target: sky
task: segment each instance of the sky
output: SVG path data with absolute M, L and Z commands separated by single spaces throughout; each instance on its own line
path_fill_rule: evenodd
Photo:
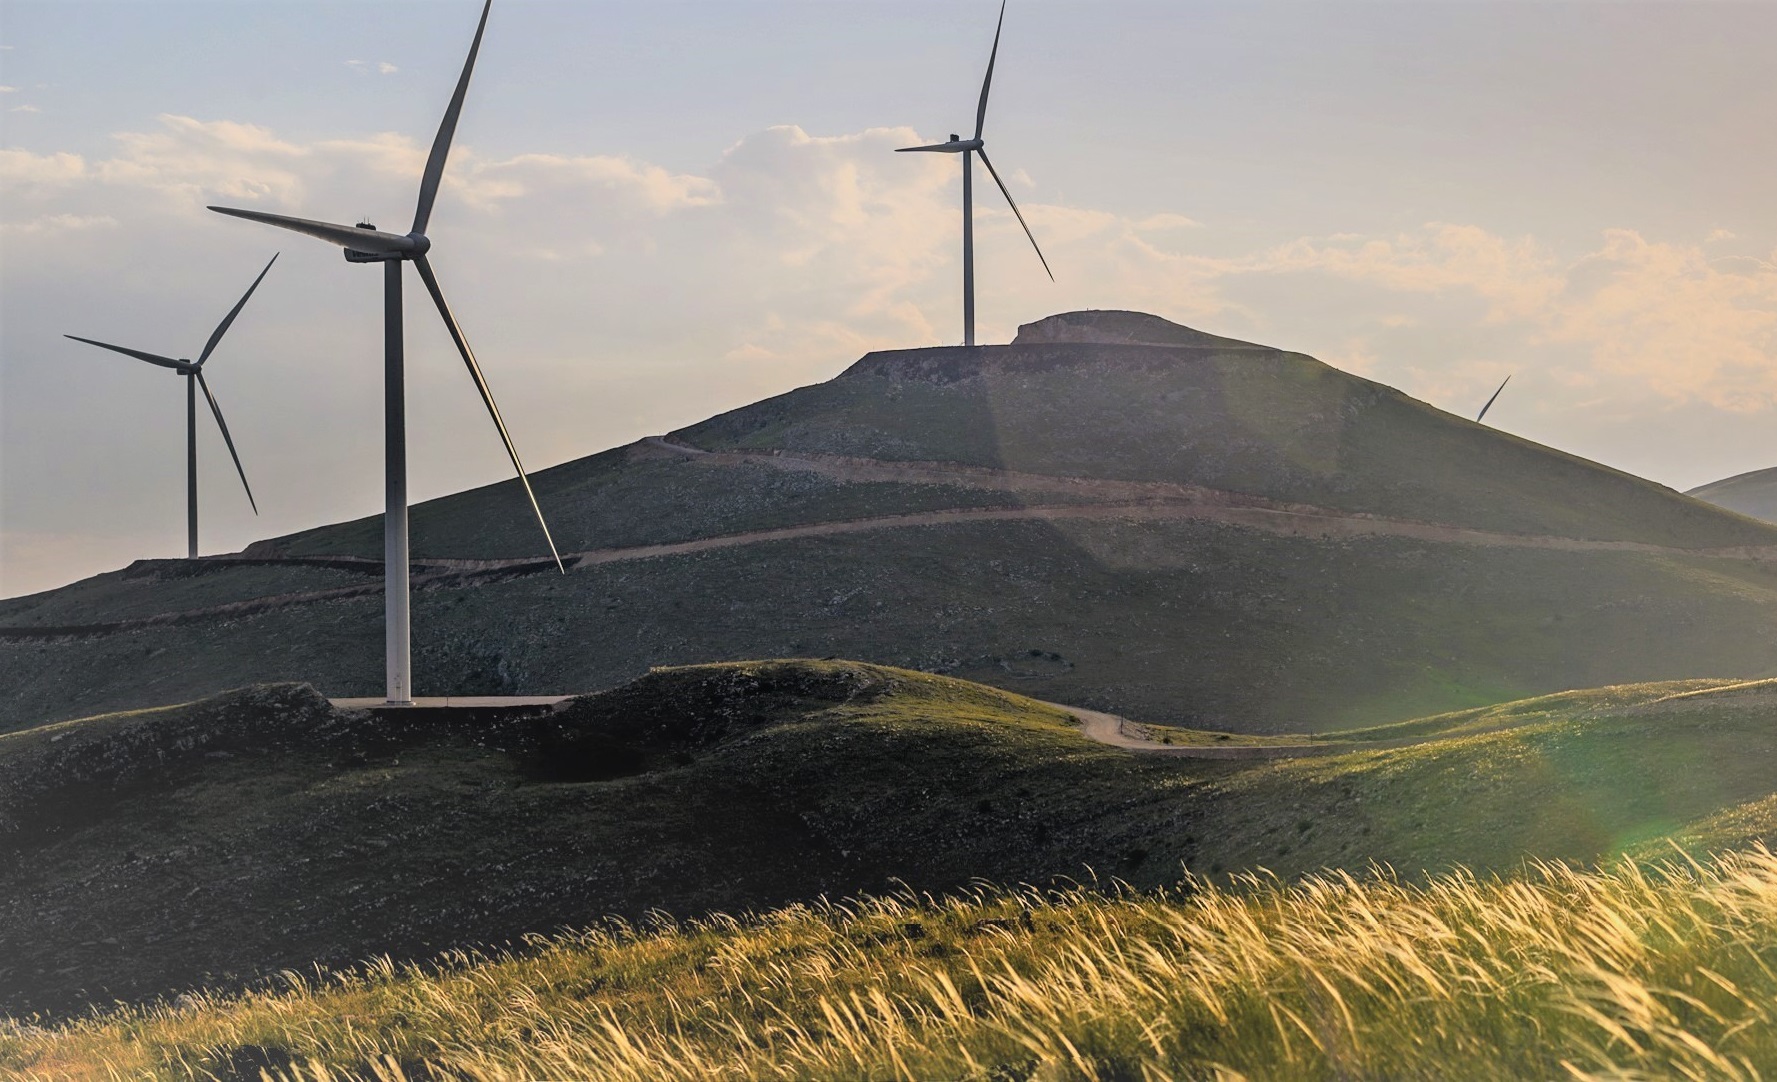
M 984 175 L 976 178 L 979 340 L 1009 342 L 1019 324 L 1077 308 L 1123 308 L 1295 350 L 1471 418 L 1502 378 L 1514 377 L 1487 419 L 1502 429 L 1681 489 L 1777 463 L 1776 81 L 1768 77 L 1777 3 L 1242 0 L 1232 3 L 1010 0 L 987 124 L 987 145 L 1056 272 L 1051 283 Z M 185 390 L 174 373 L 63 339 L 67 333 L 190 358 L 274 252 L 282 255 L 207 367 L 261 508 L 252 513 L 208 419 L 199 434 L 203 552 L 381 510 L 381 300 L 378 268 L 346 264 L 334 246 L 204 211 L 209 202 L 407 231 L 421 167 L 475 27 L 477 0 L 0 1 L 0 597 L 24 594 L 185 548 Z M 835 375 L 867 351 L 960 342 L 959 171 L 955 157 L 891 152 L 969 129 L 998 10 L 992 0 L 497 0 L 430 230 L 432 262 L 531 469 L 591 454 Z M 407 310 L 410 492 L 416 501 L 505 478 L 511 469 L 461 364 L 411 275 Z

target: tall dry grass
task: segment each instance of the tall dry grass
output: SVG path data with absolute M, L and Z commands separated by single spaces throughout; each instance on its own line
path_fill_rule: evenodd
M 1710 861 L 1586 871 L 1539 863 L 1506 880 L 1454 874 L 1419 884 L 1332 874 L 1287 886 L 1256 875 L 1225 889 L 1191 881 L 1166 894 L 982 889 L 960 898 L 901 896 L 791 907 L 752 918 L 617 925 L 537 941 L 500 957 L 453 956 L 427 968 L 378 963 L 348 975 L 288 976 L 279 991 L 126 1010 L 48 1028 L 0 1026 L 0 1067 L 23 1079 L 268 1077 L 274 1079 L 478 1079 L 969 1078 L 1262 1079 L 1473 1078 L 1754 1079 L 1777 1070 L 1777 858 L 1760 848 Z

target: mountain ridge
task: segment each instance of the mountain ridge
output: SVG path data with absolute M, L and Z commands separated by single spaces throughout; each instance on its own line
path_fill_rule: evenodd
M 1629 476 L 1453 416 L 1315 360 L 1122 313 L 1071 313 L 1026 326 L 1027 345 L 901 351 L 868 356 L 836 378 L 742 407 L 672 433 L 540 471 L 532 479 L 572 573 L 555 575 L 515 482 L 469 490 L 413 507 L 416 692 L 423 694 L 575 694 L 620 684 L 656 666 L 769 656 L 842 656 L 953 675 L 1148 721 L 1262 732 L 1308 731 L 1405 718 L 1569 688 L 1640 680 L 1777 673 L 1775 529 Z M 370 517 L 259 542 L 240 558 L 145 564 L 0 605 L 0 729 L 199 696 L 246 683 L 309 681 L 334 696 L 371 695 L 381 683 L 380 518 Z

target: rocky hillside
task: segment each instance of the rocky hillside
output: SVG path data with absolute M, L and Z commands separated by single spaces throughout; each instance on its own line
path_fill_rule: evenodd
M 572 569 L 556 575 L 513 482 L 460 493 L 415 507 L 415 656 L 419 694 L 578 693 L 618 684 L 655 666 L 768 656 L 841 656 L 965 677 L 1043 698 L 1161 721 L 1249 731 L 1323 730 L 1610 682 L 1777 673 L 1777 530 L 1613 470 L 1479 426 L 1304 356 L 1218 337 L 1131 312 L 1058 315 L 1024 327 L 1012 345 L 871 353 L 836 377 L 669 434 L 542 471 L 535 484 Z M 152 562 L 0 605 L 0 728 L 190 698 L 249 683 L 307 681 L 331 696 L 375 694 L 381 684 L 380 520 L 370 518 L 260 542 L 237 558 Z

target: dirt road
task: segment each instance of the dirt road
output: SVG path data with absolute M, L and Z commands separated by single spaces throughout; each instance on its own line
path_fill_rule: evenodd
M 772 542 L 839 536 L 893 529 L 928 528 L 987 522 L 1211 522 L 1291 537 L 1326 539 L 1389 537 L 1444 544 L 1523 548 L 1582 553 L 1631 553 L 1738 560 L 1777 560 L 1777 546 L 1685 550 L 1645 543 L 1503 533 L 1335 510 L 1191 485 L 1059 477 L 935 462 L 899 462 L 820 455 L 704 451 L 652 436 L 631 447 L 632 455 L 677 455 L 717 469 L 742 464 L 816 473 L 845 483 L 906 482 L 1070 498 L 1074 502 L 1013 507 L 964 508 L 812 523 L 667 543 L 565 553 L 562 560 L 569 571 L 617 562 L 662 558 Z M 52 627 L 0 627 L 0 639 L 34 639 L 99 634 L 219 617 L 244 616 L 277 608 L 381 593 L 380 580 L 316 591 L 269 596 L 112 622 Z M 415 557 L 413 587 L 455 587 L 555 569 L 546 557 L 487 560 Z M 337 557 L 205 556 L 208 562 L 340 566 L 348 562 L 373 573 L 381 564 L 368 559 Z M 1236 749 L 1196 749 L 1206 753 Z

